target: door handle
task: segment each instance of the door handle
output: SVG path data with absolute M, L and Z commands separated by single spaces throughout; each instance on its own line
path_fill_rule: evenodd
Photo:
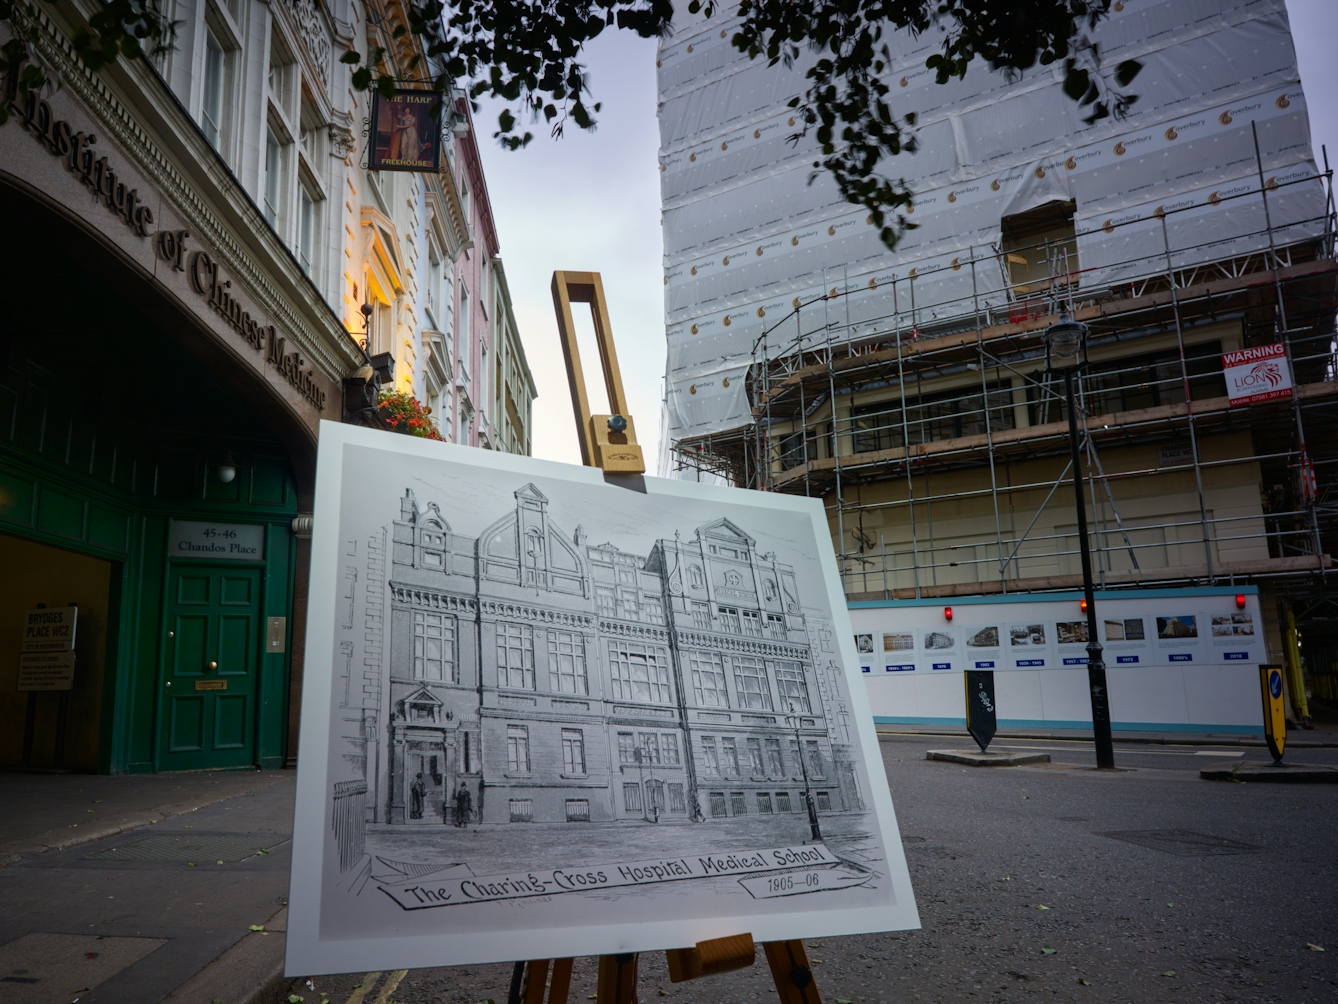
M 217 661 L 210 661 L 207 665 L 207 669 L 212 671 L 217 670 L 218 666 Z

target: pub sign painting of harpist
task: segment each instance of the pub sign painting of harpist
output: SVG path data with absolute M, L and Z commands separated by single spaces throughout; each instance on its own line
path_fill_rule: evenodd
M 439 170 L 441 137 L 441 95 L 434 91 L 418 89 L 397 89 L 391 99 L 374 91 L 372 106 L 373 135 L 368 164 L 369 169 L 435 173 Z
M 657 950 L 745 932 L 766 941 L 909 929 L 919 920 L 864 686 L 821 500 L 648 477 L 606 481 L 602 471 L 325 422 L 320 430 L 304 672 L 287 953 L 290 975 L 352 972 Z

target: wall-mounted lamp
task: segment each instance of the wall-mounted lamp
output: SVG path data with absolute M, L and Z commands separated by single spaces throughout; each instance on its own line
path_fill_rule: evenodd
M 1237 609 L 1243 610 L 1246 605 L 1246 598 L 1244 594 L 1236 594 L 1235 601 Z
M 1086 613 L 1088 609 L 1088 604 L 1085 598 L 1080 601 L 1080 608 L 1081 612 Z
M 222 483 L 226 484 L 231 483 L 235 479 L 237 472 L 235 459 L 229 451 L 215 469 L 218 480 Z
M 946 621 L 952 621 L 953 617 L 953 609 L 950 605 L 944 608 L 944 616 Z

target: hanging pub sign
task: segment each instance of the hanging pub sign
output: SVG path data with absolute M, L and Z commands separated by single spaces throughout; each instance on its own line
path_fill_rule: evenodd
M 1284 346 L 1280 343 L 1248 348 L 1222 355 L 1223 369 L 1231 405 L 1242 405 L 1291 396 L 1293 384 Z
M 418 89 L 396 89 L 393 97 L 387 98 L 379 93 L 373 93 L 371 117 L 372 137 L 368 167 L 372 170 L 384 170 L 437 173 L 440 163 L 442 97 L 437 91 Z

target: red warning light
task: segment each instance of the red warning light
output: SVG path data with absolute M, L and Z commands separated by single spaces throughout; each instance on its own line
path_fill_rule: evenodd
M 950 605 L 944 608 L 944 614 L 945 620 L 950 621 L 953 619 L 953 609 Z
M 1246 598 L 1244 594 L 1236 594 L 1235 598 L 1235 602 L 1238 609 L 1244 609 L 1246 604 Z
M 1085 598 L 1080 601 L 1080 609 L 1083 613 L 1087 613 L 1088 605 L 1087 601 Z

